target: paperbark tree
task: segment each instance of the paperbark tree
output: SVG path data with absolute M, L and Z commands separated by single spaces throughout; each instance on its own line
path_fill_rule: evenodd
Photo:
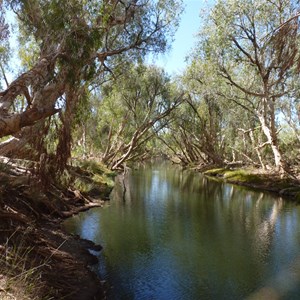
M 150 51 L 163 52 L 167 46 L 167 36 L 172 35 L 177 25 L 180 8 L 180 1 L 111 0 L 99 1 L 84 1 L 74 0 L 66 1 L 15 0 L 7 2 L 7 9 L 11 9 L 16 15 L 24 38 L 31 36 L 35 42 L 38 50 L 32 58 L 31 67 L 16 78 L 7 88 L 0 92 L 0 138 L 10 135 L 14 136 L 0 145 L 0 154 L 5 155 L 11 153 L 18 155 L 17 149 L 24 149 L 24 145 L 30 146 L 38 157 L 43 152 L 48 155 L 45 146 L 39 148 L 35 146 L 37 136 L 43 131 L 43 138 L 47 133 L 45 119 L 59 112 L 61 120 L 61 128 L 58 132 L 65 137 L 58 139 L 57 154 L 59 149 L 63 151 L 71 148 L 67 145 L 71 140 L 71 133 L 73 118 L 80 101 L 83 90 L 109 75 L 126 66 L 125 62 L 141 58 Z M 27 106 L 17 112 L 12 109 L 20 97 L 26 100 Z M 70 154 L 69 149 L 65 155 L 65 159 L 60 159 L 60 164 L 65 164 Z
M 147 143 L 161 130 L 168 124 L 170 114 L 181 104 L 184 98 L 184 93 L 175 88 L 166 74 L 160 69 L 149 66 L 139 65 L 137 66 L 132 66 L 128 72 L 114 82 L 107 84 L 103 90 L 102 99 L 98 112 L 98 136 L 101 136 L 101 141 L 102 161 L 112 169 L 119 169 L 123 163 L 129 160 L 141 159 L 147 151 Z
M 236 0 L 229 3 L 219 0 L 212 12 L 209 23 L 204 30 L 203 37 L 202 51 L 209 55 L 219 67 L 219 73 L 231 87 L 230 95 L 226 92 L 228 98 L 234 99 L 235 103 L 245 108 L 253 113 L 259 121 L 267 141 L 262 145 L 270 145 L 273 155 L 276 168 L 282 172 L 286 169 L 285 160 L 279 148 L 278 135 L 278 129 L 276 121 L 276 114 L 277 104 L 283 96 L 288 94 L 293 87 L 289 85 L 289 80 L 299 61 L 298 48 L 298 19 L 291 16 L 297 15 L 296 11 L 297 7 L 293 2 L 280 0 L 272 1 L 244 1 Z M 235 91 L 243 93 L 244 97 L 234 96 Z

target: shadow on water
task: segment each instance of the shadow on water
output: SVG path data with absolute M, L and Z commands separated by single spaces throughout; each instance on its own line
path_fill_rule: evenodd
M 252 299 L 274 299 L 279 296 L 283 299 L 300 299 L 299 273 L 300 241 L 300 210 L 298 206 L 267 194 L 259 193 L 231 185 L 210 181 L 199 174 L 162 163 L 129 172 L 125 178 L 116 178 L 116 185 L 111 195 L 110 205 L 102 209 L 94 209 L 70 219 L 65 223 L 68 230 L 103 245 L 104 249 L 99 256 L 100 262 L 96 271 L 112 285 L 110 299 L 242 299 L 248 297 Z M 124 183 L 126 187 L 124 200 Z

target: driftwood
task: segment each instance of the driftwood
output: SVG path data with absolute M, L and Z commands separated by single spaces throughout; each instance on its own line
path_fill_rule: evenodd
M 79 213 L 90 209 L 91 208 L 97 207 L 101 207 L 104 205 L 100 202 L 98 203 L 93 203 L 87 204 L 83 206 L 75 208 L 69 211 L 63 211 L 59 213 L 62 217 L 69 217 Z

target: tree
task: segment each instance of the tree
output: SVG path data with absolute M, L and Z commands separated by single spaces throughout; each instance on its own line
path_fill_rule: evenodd
M 201 60 L 192 58 L 186 71 L 177 81 L 189 92 L 189 96 L 179 109 L 174 112 L 173 121 L 169 127 L 169 132 L 160 136 L 171 152 L 171 156 L 177 156 L 183 164 L 190 164 L 205 165 L 211 164 L 221 166 L 228 163 L 237 164 L 258 164 L 254 147 L 256 147 L 255 141 L 258 137 L 255 129 L 258 125 L 258 120 L 241 107 L 235 105 L 233 101 L 228 101 L 224 96 L 224 91 L 231 89 L 222 77 L 217 76 L 218 71 L 218 67 L 209 57 L 203 56 Z M 245 128 L 253 128 L 253 131 L 246 130 Z
M 161 69 L 151 66 L 140 65 L 132 65 L 128 72 L 116 80 L 108 83 L 103 87 L 100 102 L 98 106 L 97 117 L 98 130 L 94 134 L 100 138 L 99 144 L 102 155 L 102 161 L 112 169 L 118 169 L 125 161 L 137 159 L 141 159 L 147 151 L 147 145 L 152 138 L 168 124 L 171 112 L 176 109 L 183 100 L 184 94 L 174 87 L 167 75 Z
M 36 160 L 42 154 L 48 156 L 45 145 L 41 142 L 41 136 L 45 136 L 49 130 L 47 119 L 55 114 L 59 113 L 60 122 L 59 135 L 55 156 L 55 160 L 59 165 L 64 166 L 70 154 L 71 134 L 75 113 L 88 88 L 99 82 L 100 78 L 107 80 L 106 76 L 126 67 L 125 61 L 133 61 L 141 58 L 150 51 L 163 52 L 167 46 L 167 37 L 172 35 L 177 25 L 180 8 L 180 1 L 155 1 L 137 0 L 117 1 L 113 0 L 97 1 L 85 1 L 73 0 L 67 1 L 49 0 L 45 1 L 39 0 L 30 1 L 22 0 L 7 1 L 7 8 L 12 10 L 17 16 L 23 36 L 33 39 L 39 49 L 33 58 L 32 67 L 21 74 L 4 90 L 0 94 L 0 137 L 11 135 L 13 137 L 0 145 L 0 154 L 5 155 L 12 153 L 19 156 L 25 145 L 30 146 L 32 155 Z M 27 106 L 15 113 L 11 109 L 19 97 L 23 97 L 27 101 Z
M 298 63 L 298 29 L 297 18 L 290 18 L 296 14 L 296 2 L 283 0 L 269 1 L 245 1 L 235 0 L 230 2 L 218 1 L 211 14 L 210 19 L 202 34 L 202 43 L 199 50 L 199 60 L 205 54 L 218 65 L 219 73 L 232 88 L 223 91 L 224 97 L 245 109 L 259 120 L 261 128 L 267 141 L 256 147 L 260 148 L 270 144 L 272 151 L 275 165 L 280 172 L 286 170 L 285 161 L 279 147 L 278 136 L 278 124 L 275 119 L 279 101 L 293 89 L 291 79 Z

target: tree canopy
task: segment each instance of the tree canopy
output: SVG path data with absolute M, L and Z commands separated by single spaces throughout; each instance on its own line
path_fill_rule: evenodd
M 265 169 L 262 151 L 268 155 L 267 161 L 275 164 L 276 168 L 283 172 L 288 171 L 288 159 L 281 149 L 280 128 L 287 125 L 283 119 L 283 114 L 289 114 L 285 112 L 286 102 L 290 103 L 290 120 L 297 118 L 295 114 L 297 109 L 294 105 L 298 89 L 299 57 L 299 43 L 298 4 L 292 1 L 236 1 L 218 1 L 211 11 L 199 34 L 199 42 L 190 57 L 190 64 L 184 80 L 188 82 L 187 88 L 191 95 L 189 104 L 199 123 L 198 130 L 208 116 L 211 117 L 212 108 L 220 114 L 215 119 L 219 124 L 214 131 L 208 134 L 209 140 L 218 149 L 217 153 L 228 161 L 235 161 L 237 154 L 243 162 L 245 159 L 249 163 L 256 161 Z M 204 125 L 199 136 L 212 129 L 211 122 Z M 299 118 L 298 125 L 291 121 L 294 132 L 299 128 Z M 201 141 L 206 148 L 208 144 L 203 137 Z M 240 135 L 243 140 L 243 144 L 236 140 Z M 208 114 L 201 116 L 205 109 L 209 110 Z M 189 137 L 188 141 L 196 141 L 195 137 Z M 222 142 L 226 142 L 226 148 L 221 147 Z M 215 152 L 210 150 L 206 157 Z M 217 143 L 215 133 L 220 138 Z M 271 153 L 264 147 L 270 147 Z M 208 107 L 203 109 L 204 102 Z
M 5 140 L 0 147 L 0 153 L 4 155 L 23 155 L 17 151 L 30 147 L 31 156 L 35 159 L 43 153 L 48 155 L 46 144 L 36 140 L 36 136 L 40 134 L 44 138 L 53 126 L 48 117 L 58 115 L 50 119 L 58 124 L 58 140 L 55 154 L 56 160 L 60 165 L 64 165 L 70 156 L 72 129 L 74 125 L 76 112 L 91 92 L 99 88 L 102 83 L 125 72 L 129 63 L 143 59 L 147 53 L 153 52 L 158 53 L 167 50 L 169 40 L 172 36 L 178 24 L 178 16 L 181 9 L 180 1 L 76 1 L 10 1 L 6 3 L 6 11 L 12 11 L 16 16 L 19 26 L 20 44 L 21 50 L 32 51 L 22 63 L 25 67 L 17 77 L 0 94 L 0 137 L 13 136 L 9 140 Z M 7 34 L 4 27 L 3 35 Z
M 298 2 L 285 0 L 267 1 L 218 0 L 204 19 L 205 21 L 200 29 L 197 43 L 189 55 L 186 70 L 177 77 L 170 77 L 164 70 L 145 64 L 145 57 L 166 51 L 178 26 L 182 5 L 181 1 L 116 0 L 98 1 L 15 0 L 1 2 L 0 21 L 0 55 L 2 76 L 0 98 L 0 154 L 12 157 L 25 158 L 52 165 L 54 169 L 62 171 L 71 156 L 96 157 L 112 169 L 119 169 L 127 161 L 137 161 L 161 152 L 182 164 L 203 165 L 212 164 L 221 165 L 235 163 L 256 165 L 264 169 L 274 167 L 281 172 L 292 173 L 291 168 L 299 163 L 299 152 L 295 149 L 300 143 L 299 112 L 299 39 Z M 8 83 L 10 56 L 9 41 L 12 34 L 18 38 L 20 69 L 13 72 L 15 79 Z M 7 22 L 9 14 L 14 16 L 18 30 L 13 33 Z

